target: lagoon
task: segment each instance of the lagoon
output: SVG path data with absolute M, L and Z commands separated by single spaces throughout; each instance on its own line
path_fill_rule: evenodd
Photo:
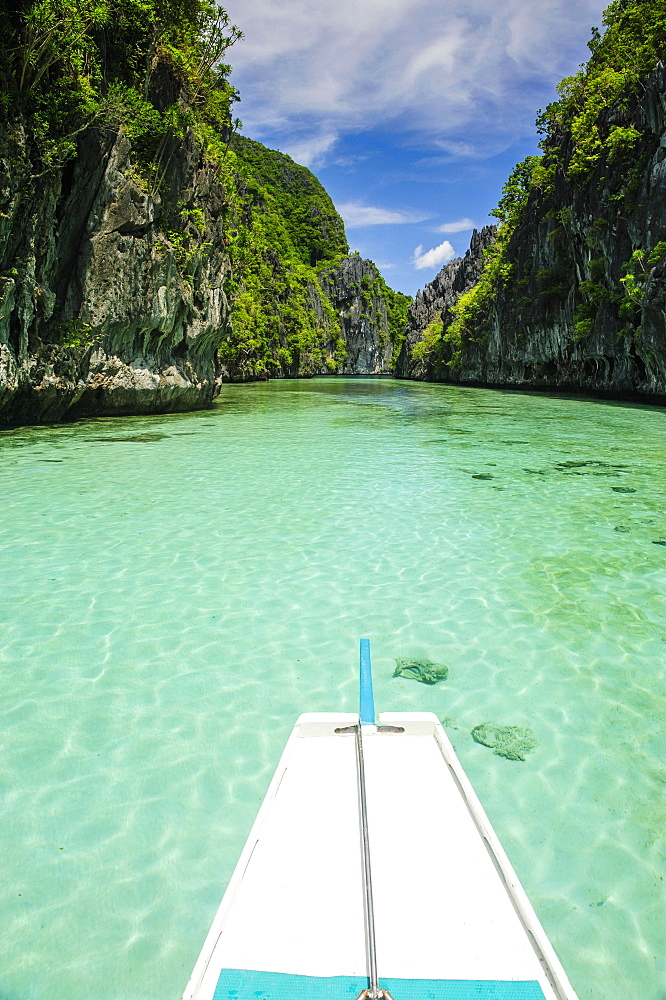
M 178 1000 L 294 720 L 301 711 L 353 711 L 356 705 L 358 638 L 371 638 L 377 709 L 437 712 L 581 1000 L 663 1000 L 666 980 L 666 765 L 666 412 L 637 404 L 369 379 L 317 379 L 225 386 L 213 410 L 190 414 L 90 420 L 71 425 L 17 429 L 0 433 L 1 581 L 0 716 L 4 746 L 1 780 L 0 888 L 3 934 L 0 1000 Z M 471 730 L 486 722 L 530 728 L 538 744 L 522 761 L 505 759 L 472 739 Z M 400 658 L 426 658 L 449 667 L 448 680 L 430 686 L 392 675 Z M 437 831 L 424 831 L 423 842 L 395 848 L 437 853 Z

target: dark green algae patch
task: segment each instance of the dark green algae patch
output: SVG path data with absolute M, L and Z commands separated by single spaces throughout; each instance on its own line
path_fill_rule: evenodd
M 513 725 L 501 726 L 488 722 L 476 726 L 471 733 L 474 741 L 492 749 L 494 754 L 515 761 L 524 761 L 526 754 L 534 751 L 539 744 L 532 731 L 528 728 Z
M 157 442 L 169 438 L 171 435 L 159 432 L 146 432 L 137 434 L 118 436 L 98 436 L 85 438 L 87 442 L 108 443 L 129 442 L 144 443 Z
M 402 677 L 415 680 L 427 684 L 432 685 L 444 680 L 448 677 L 448 667 L 444 665 L 435 663 L 426 658 L 410 658 L 400 657 L 395 659 L 397 664 L 393 677 Z

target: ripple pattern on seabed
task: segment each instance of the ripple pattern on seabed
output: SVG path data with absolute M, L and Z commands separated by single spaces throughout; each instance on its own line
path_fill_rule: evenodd
M 374 380 L 321 380 L 226 387 L 214 411 L 138 419 L 100 419 L 71 426 L 14 430 L 0 435 L 3 502 L 0 709 L 3 737 L 0 893 L 3 929 L 2 1000 L 178 1000 L 289 731 L 301 710 L 355 710 L 357 638 L 372 639 L 377 705 L 384 710 L 433 710 L 441 718 L 582 1000 L 662 1000 L 666 977 L 664 916 L 666 548 L 664 411 L 634 405 Z M 471 739 L 471 730 L 482 722 L 530 728 L 539 744 L 522 762 L 506 760 Z M 422 657 L 450 667 L 447 681 L 429 686 L 393 676 L 397 657 Z M 438 851 L 435 830 L 406 849 Z

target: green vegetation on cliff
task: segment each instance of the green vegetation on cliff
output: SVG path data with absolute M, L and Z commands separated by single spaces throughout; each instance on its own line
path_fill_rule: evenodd
M 649 75 L 666 55 L 666 5 L 663 0 L 614 0 L 603 14 L 603 32 L 593 28 L 588 63 L 558 85 L 559 98 L 538 115 L 537 126 L 542 135 L 543 156 L 529 156 L 513 169 L 494 214 L 500 221 L 496 243 L 484 251 L 484 269 L 477 284 L 458 299 L 448 328 L 431 324 L 415 349 L 414 359 L 428 364 L 437 377 L 453 375 L 473 356 L 472 368 L 480 362 L 491 326 L 497 329 L 508 319 L 515 328 L 548 326 L 549 318 L 569 300 L 570 343 L 575 346 L 593 335 L 597 322 L 617 327 L 618 335 L 640 336 L 640 304 L 651 273 L 665 258 L 656 228 L 637 249 L 637 222 L 621 268 L 609 265 L 609 217 L 617 215 L 621 227 L 634 211 L 645 168 L 658 143 L 639 104 Z M 604 217 L 585 219 L 586 203 L 601 205 Z
M 566 168 L 570 176 L 588 176 L 601 157 L 616 161 L 634 148 L 641 135 L 634 123 L 610 123 L 603 113 L 619 100 L 627 103 L 628 98 L 639 89 L 645 77 L 666 54 L 666 5 L 658 0 L 613 0 L 603 15 L 604 33 L 595 28 L 589 45 L 592 54 L 586 65 L 558 85 L 559 100 L 550 104 L 537 118 L 537 127 L 544 135 L 545 167 L 550 173 L 561 158 L 562 139 L 566 135 L 573 147 Z
M 404 336 L 408 297 L 389 289 L 374 264 L 358 261 L 364 276 L 353 279 L 343 222 L 322 185 L 309 170 L 295 163 L 288 155 L 267 148 L 253 140 L 235 134 L 224 165 L 230 200 L 228 231 L 231 272 L 226 289 L 232 305 L 230 330 L 217 353 L 232 379 L 252 379 L 343 371 L 349 354 L 346 335 L 363 336 L 360 330 L 372 329 L 378 355 L 396 356 Z
M 343 224 L 328 195 L 312 173 L 287 156 L 246 138 L 235 135 L 226 164 L 231 205 L 229 216 L 229 248 L 232 270 L 227 289 L 232 305 L 230 334 L 220 347 L 219 356 L 234 378 L 264 378 L 277 375 L 310 374 L 324 370 L 337 371 L 346 354 L 333 307 L 319 285 L 318 270 L 336 263 L 348 250 Z
M 232 127 L 231 107 L 237 95 L 226 79 L 229 67 L 222 63 L 228 49 L 241 35 L 222 9 L 204 0 L 25 0 L 17 5 L 0 5 L 0 112 L 9 133 L 26 130 L 31 159 L 44 170 L 56 169 L 76 154 L 76 137 L 92 124 L 104 129 L 124 128 L 147 169 L 149 165 L 157 178 L 169 138 L 182 138 L 188 126 L 213 148 L 222 149 Z
M 391 369 L 394 369 L 406 335 L 408 308 L 412 300 L 411 296 L 394 290 L 388 286 L 378 271 L 372 287 L 375 295 L 383 297 L 387 307 L 388 332 L 392 347 Z
M 122 225 L 112 231 L 128 245 L 106 250 L 120 300 L 145 292 L 146 323 L 156 295 L 169 301 L 169 316 L 181 309 L 198 330 L 215 325 L 206 335 L 206 350 L 220 362 L 222 378 L 248 379 L 342 371 L 348 354 L 348 336 L 379 342 L 382 370 L 403 333 L 407 298 L 389 290 L 377 271 L 350 306 L 351 320 L 332 299 L 331 277 L 337 293 L 345 286 L 340 265 L 349 252 L 343 223 L 328 195 L 311 172 L 284 155 L 240 135 L 231 111 L 238 96 L 228 81 L 227 49 L 242 36 L 222 8 L 205 0 L 21 0 L 17 6 L 0 0 L 0 165 L 9 181 L 0 194 L 0 280 L 0 303 L 9 317 L 17 289 L 24 289 L 31 303 L 20 305 L 26 319 L 17 352 L 27 354 L 48 345 L 81 357 L 93 345 L 109 348 L 111 334 L 78 315 L 90 305 L 76 304 L 58 270 L 57 240 L 61 235 L 73 262 L 82 260 L 74 241 L 91 238 L 85 219 L 76 238 L 66 228 L 52 225 L 54 215 L 73 215 L 67 206 L 73 190 L 98 171 L 109 181 L 111 202 L 120 191 Z M 44 220 L 47 241 L 34 237 L 17 265 L 16 221 L 24 211 Z M 175 346 L 157 325 L 141 326 L 144 349 L 194 351 L 188 334 Z M 129 293 L 130 279 L 113 271 L 131 248 L 147 263 L 136 269 L 134 293 Z M 120 321 L 113 326 L 113 353 L 139 336 Z M 159 273 L 159 292 L 146 289 Z M 370 293 L 372 306 L 360 304 Z
M 287 155 L 267 148 L 256 141 L 237 135 L 233 141 L 233 149 L 249 186 L 261 185 L 284 220 L 293 247 L 302 263 L 312 266 L 333 260 L 349 251 L 343 223 L 325 189 L 309 170 L 297 164 Z

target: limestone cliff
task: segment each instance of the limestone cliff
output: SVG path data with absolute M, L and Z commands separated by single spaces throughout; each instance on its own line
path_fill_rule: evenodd
M 0 161 L 0 418 L 3 422 L 56 421 L 66 415 L 157 412 L 206 406 L 215 393 L 215 349 L 226 324 L 227 306 L 224 283 L 228 268 L 223 229 L 225 198 L 221 183 L 192 138 L 173 144 L 161 192 L 151 190 L 136 169 L 129 140 L 121 132 L 107 136 L 91 128 L 80 139 L 77 157 L 60 170 L 35 177 L 28 157 L 17 158 L 15 136 L 10 150 L 5 142 Z
M 464 257 L 454 259 L 444 266 L 433 280 L 417 293 L 415 300 L 408 308 L 406 334 L 395 368 L 396 377 L 430 380 L 434 377 L 433 364 L 426 351 L 413 351 L 416 345 L 423 342 L 425 330 L 429 327 L 437 332 L 451 323 L 452 309 L 459 298 L 477 283 L 483 267 L 483 251 L 495 241 L 496 226 L 486 226 L 480 232 L 474 229 L 469 246 Z
M 229 256 L 226 244 L 226 217 L 230 202 L 225 154 L 233 127 L 231 108 L 237 97 L 221 58 L 240 35 L 223 10 L 197 0 L 183 6 L 145 0 L 114 4 L 61 4 L 30 1 L 0 9 L 0 423 L 51 421 L 83 414 L 145 413 L 202 407 L 211 402 L 216 389 L 216 349 L 227 328 Z
M 518 165 L 507 185 L 497 214 L 502 221 L 495 242 L 483 251 L 481 273 L 472 289 L 453 287 L 436 323 L 430 322 L 428 309 L 413 307 L 406 348 L 400 361 L 399 373 L 412 377 L 480 384 L 574 390 L 663 401 L 666 396 L 666 70 L 661 62 L 644 72 L 639 65 L 666 48 L 665 29 L 654 6 L 642 0 L 609 7 L 606 36 L 592 38 L 590 63 L 561 87 L 562 98 L 540 116 L 545 135 L 543 157 L 532 157 Z M 416 303 L 440 302 L 438 283 L 419 295 Z
M 393 372 L 395 356 L 400 348 L 404 335 L 405 312 L 409 297 L 394 292 L 385 285 L 376 266 L 354 254 L 341 259 L 335 268 L 322 272 L 319 279 L 321 287 L 336 313 L 339 326 L 338 336 L 344 343 L 344 352 L 336 367 L 336 374 L 388 374 Z
M 0 150 L 0 423 L 47 422 L 84 415 L 146 413 L 200 408 L 211 404 L 221 381 L 336 373 L 363 374 L 387 373 L 403 327 L 407 298 L 388 289 L 373 263 L 348 255 L 343 223 L 316 177 L 284 155 L 245 140 L 236 140 L 245 157 L 230 155 L 222 166 L 212 163 L 192 134 L 172 140 L 158 188 L 141 172 L 128 136 L 89 128 L 79 137 L 77 155 L 61 169 L 37 177 L 28 155 L 18 155 L 16 134 Z M 259 186 L 256 150 L 281 173 L 277 184 Z
M 315 175 L 285 155 L 237 135 L 230 108 L 238 98 L 221 58 L 240 35 L 223 10 L 200 0 L 165 7 L 155 0 L 127 4 L 60 7 L 29 2 L 0 15 L 0 424 L 55 421 L 84 415 L 146 413 L 199 408 L 211 404 L 221 381 L 345 372 L 386 372 L 402 331 L 407 299 L 386 287 L 373 264 L 349 257 L 343 222 Z

